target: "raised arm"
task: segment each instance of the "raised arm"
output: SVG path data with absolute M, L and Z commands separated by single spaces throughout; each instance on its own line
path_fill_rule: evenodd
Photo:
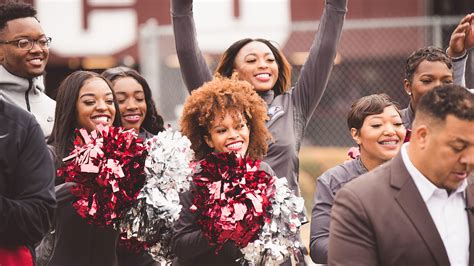
M 465 16 L 460 22 L 453 32 L 450 39 L 449 46 L 447 50 L 447 54 L 453 59 L 454 77 L 454 84 L 465 86 L 465 73 L 467 57 L 467 51 L 473 47 L 474 47 L 474 30 L 472 24 L 474 20 L 474 12 Z
M 310 49 L 308 58 L 303 67 L 293 92 L 293 99 L 296 109 L 301 117 L 304 129 L 307 124 L 318 104 L 325 90 L 332 69 L 337 47 L 339 43 L 344 20 L 347 9 L 347 0 L 326 0 L 325 6 L 315 38 Z
M 331 216 L 331 208 L 334 201 L 334 197 L 329 184 L 322 176 L 317 179 L 317 185 L 314 200 L 314 205 L 312 210 L 312 214 L 310 236 L 310 256 L 315 263 L 323 264 L 327 263 L 328 246 L 329 236 L 329 227 Z
M 212 80 L 212 75 L 197 42 L 195 26 L 192 9 L 193 1 L 191 0 L 171 0 L 171 14 L 175 40 L 176 49 L 180 66 L 182 77 L 189 92 L 199 87 L 206 82 Z
M 374 234 L 370 228 L 370 222 L 367 217 L 365 210 L 359 198 L 350 190 L 344 186 L 336 195 L 332 210 L 330 226 L 329 246 L 328 261 L 329 265 L 379 265 Z
M 42 131 L 38 123 L 31 116 L 31 120 L 26 130 L 26 134 L 22 136 L 14 136 L 22 139 L 15 144 L 15 140 L 6 140 L 12 142 L 7 152 L 16 160 L 16 166 L 11 173 L 7 173 L 10 177 L 9 188 L 6 195 L 0 194 L 0 246 L 31 245 L 40 241 L 49 229 L 53 214 L 56 204 L 54 192 L 54 173 L 53 164 L 49 156 Z M 11 132 L 11 136 L 19 132 Z M 12 149 L 18 149 L 17 153 Z

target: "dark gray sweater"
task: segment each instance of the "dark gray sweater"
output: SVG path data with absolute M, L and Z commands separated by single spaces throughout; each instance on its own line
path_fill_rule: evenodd
M 289 91 L 277 96 L 271 91 L 261 94 L 267 104 L 270 119 L 266 124 L 275 141 L 269 144 L 268 154 L 264 159 L 274 170 L 278 177 L 286 177 L 290 188 L 299 196 L 298 175 L 299 162 L 298 155 L 306 127 L 324 92 L 330 75 L 345 16 L 347 0 L 327 0 L 317 33 L 310 50 L 309 56 L 294 87 Z M 172 0 L 172 19 L 177 52 L 184 81 L 189 91 L 196 89 L 206 82 L 212 79 L 211 73 L 198 46 L 192 10 L 192 0 Z
M 350 181 L 355 178 L 367 172 L 367 170 L 360 160 L 360 156 L 355 159 L 345 162 L 328 170 L 318 178 L 316 190 L 314 198 L 314 206 L 312 210 L 312 214 L 310 240 L 310 253 L 312 260 L 316 263 L 324 264 L 327 263 L 329 232 L 329 227 L 331 216 L 331 209 L 337 191 Z
M 413 121 L 415 116 L 415 114 L 411 106 L 411 102 L 405 109 L 400 110 L 400 114 L 402 119 L 402 122 L 405 128 L 411 130 Z

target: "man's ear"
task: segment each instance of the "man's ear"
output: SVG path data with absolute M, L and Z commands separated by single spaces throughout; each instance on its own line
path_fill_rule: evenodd
M 213 149 L 214 147 L 214 145 L 212 141 L 208 135 L 205 135 L 204 138 L 204 140 L 209 147 Z
M 353 128 L 351 128 L 351 135 L 354 141 L 355 141 L 359 146 L 361 143 L 359 135 L 359 131 L 357 129 Z
M 426 125 L 419 125 L 414 131 L 414 133 L 412 130 L 412 137 L 410 138 L 413 138 L 414 134 L 416 137 L 416 142 L 418 146 L 422 149 L 423 149 L 426 147 L 429 140 L 430 130 Z

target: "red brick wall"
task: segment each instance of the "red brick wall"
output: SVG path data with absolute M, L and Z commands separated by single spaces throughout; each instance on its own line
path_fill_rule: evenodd
M 425 7 L 428 0 L 348 0 L 348 11 L 347 19 L 372 18 L 395 17 L 406 17 L 423 16 L 427 14 L 427 8 Z M 318 20 L 321 15 L 324 4 L 324 0 L 291 0 L 291 16 L 293 21 Z

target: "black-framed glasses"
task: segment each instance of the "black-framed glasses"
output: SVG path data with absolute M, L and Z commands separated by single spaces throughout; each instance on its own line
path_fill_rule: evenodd
M 33 48 L 34 44 L 36 44 L 42 49 L 49 49 L 52 38 L 50 37 L 41 37 L 43 38 L 36 39 L 32 39 L 22 38 L 14 40 L 6 41 L 0 41 L 0 44 L 16 44 L 18 48 L 22 49 L 23 50 L 30 50 Z

